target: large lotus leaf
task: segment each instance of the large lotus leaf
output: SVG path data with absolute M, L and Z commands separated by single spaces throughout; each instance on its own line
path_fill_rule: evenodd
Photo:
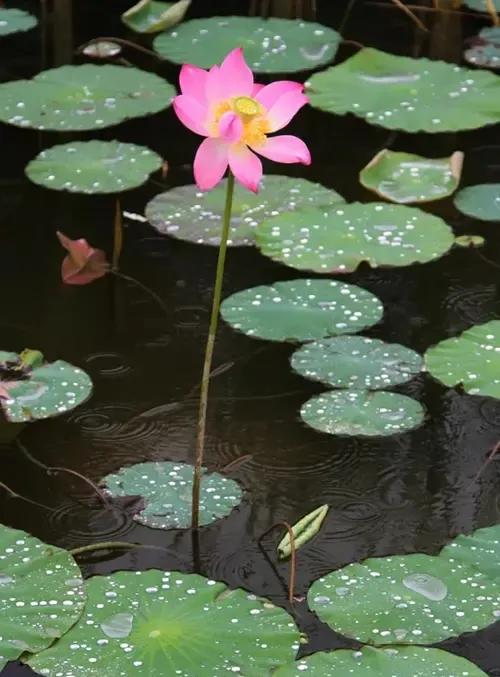
M 37 25 L 37 21 L 36 17 L 22 10 L 13 8 L 9 9 L 0 8 L 0 37 L 14 33 L 27 31 Z
M 500 320 L 494 320 L 484 324 L 474 326 L 464 332 L 460 336 L 447 339 L 428 349 L 425 355 L 425 363 L 428 371 L 437 379 L 448 386 L 454 386 L 462 384 L 466 392 L 472 395 L 490 396 L 500 399 Z
M 113 677 L 143 674 L 152 677 L 182 676 L 187 677 L 213 677 L 236 673 L 251 677 L 266 677 L 279 665 L 292 660 L 299 643 L 299 636 L 292 619 L 285 611 L 240 589 L 230 591 L 224 584 L 193 574 L 152 570 L 132 572 L 118 572 L 112 575 L 90 578 L 86 583 L 88 602 L 80 622 L 64 637 L 51 648 L 39 654 L 28 662 L 36 672 L 54 677 L 61 674 L 82 677 Z
M 438 258 L 447 252 L 454 243 L 453 232 L 442 219 L 412 207 L 382 203 L 354 203 L 326 209 L 305 209 L 292 213 L 284 213 L 266 220 L 257 228 L 256 240 L 261 252 L 272 259 L 301 270 L 310 270 L 321 273 L 354 271 L 360 263 L 366 261 L 373 267 L 384 266 L 405 266 L 417 262 L 426 262 Z
M 422 369 L 422 357 L 413 350 L 398 344 L 386 343 L 380 340 L 357 336 L 340 336 L 325 339 L 304 345 L 291 356 L 291 367 L 305 377 L 320 381 L 337 388 L 351 388 L 377 390 L 406 382 Z
M 481 66 L 491 68 L 500 68 L 500 26 L 490 26 L 482 29 L 475 40 L 473 46 L 465 51 L 464 56 L 467 61 L 477 66 Z
M 383 305 L 377 297 L 362 288 L 333 280 L 309 279 L 300 279 L 284 282 L 277 282 L 269 286 L 259 286 L 236 293 L 224 300 L 221 306 L 222 318 L 233 327 L 248 335 L 269 340 L 282 341 L 305 341 L 360 331 L 377 323 L 383 316 Z
M 332 60 L 337 52 L 340 36 L 335 30 L 321 24 L 303 21 L 278 18 L 265 19 L 253 17 L 230 16 L 226 17 L 215 17 L 191 20 L 179 25 L 175 29 L 160 35 L 154 40 L 154 49 L 164 58 L 179 64 L 191 63 L 204 68 L 220 63 L 230 51 L 237 47 L 243 47 L 246 59 L 253 72 L 264 73 L 283 73 L 313 69 Z
M 173 26 L 182 20 L 191 3 L 191 0 L 180 0 L 177 2 L 162 2 L 155 0 L 141 0 L 122 15 L 122 20 L 128 27 L 137 32 L 142 33 L 154 33 L 162 31 Z
M 406 646 L 397 646 L 378 649 L 367 646 L 358 651 L 342 650 L 327 653 L 319 652 L 307 658 L 281 668 L 274 673 L 275 677 L 300 677 L 305 675 L 315 677 L 378 677 L 486 677 L 486 673 L 462 657 L 434 648 Z
M 359 436 L 387 436 L 403 433 L 420 425 L 424 419 L 424 411 L 420 403 L 409 397 L 396 393 L 380 391 L 376 392 L 365 390 L 348 389 L 327 392 L 309 399 L 302 407 L 300 414 L 305 423 L 318 431 L 336 435 Z
M 309 590 L 308 597 L 310 606 L 337 631 L 374 645 L 384 645 L 396 642 L 403 644 L 429 644 L 488 626 L 500 618 L 500 580 L 497 569 L 492 568 L 492 558 L 500 558 L 500 525 L 477 531 L 465 541 L 460 538 L 459 547 L 446 546 L 438 556 L 419 554 L 366 559 L 362 564 L 355 563 L 331 573 L 315 582 Z M 483 570 L 484 540 L 488 540 L 489 553 Z
M 427 202 L 441 199 L 452 194 L 456 189 L 460 180 L 463 161 L 463 152 L 457 151 L 448 158 L 431 159 L 412 154 L 384 149 L 378 153 L 360 173 L 360 180 L 363 186 L 384 198 L 397 203 L 410 203 Z
M 500 184 L 481 184 L 465 188 L 458 193 L 455 198 L 454 203 L 458 210 L 467 215 L 480 220 L 489 221 L 500 221 Z
M 484 12 L 488 12 L 488 5 L 487 0 L 463 0 L 463 4 L 468 7 L 475 10 Z M 492 0 L 494 6 L 497 11 L 500 12 L 500 0 Z
M 70 629 L 80 617 L 85 604 L 85 594 L 80 570 L 73 558 L 67 551 L 48 545 L 25 532 L 0 525 L 0 672 L 8 661 L 15 660 L 24 652 L 35 653 L 46 648 Z
M 486 71 L 465 69 L 449 63 L 398 56 L 370 48 L 364 48 L 344 63 L 312 76 L 309 85 L 310 102 L 314 107 L 341 115 L 350 112 L 372 123 L 391 129 L 399 129 L 411 132 L 422 131 L 433 132 L 452 131 L 477 128 L 500 121 L 500 77 Z
M 51 189 L 90 194 L 101 193 L 114 193 L 128 190 L 143 184 L 151 173 L 162 167 L 162 159 L 158 154 L 143 146 L 115 141 L 104 141 L 92 140 L 84 142 L 75 142 L 54 146 L 43 151 L 26 166 L 26 175 L 35 183 Z
M 233 246 L 250 245 L 255 244 L 255 229 L 263 219 L 284 211 L 292 211 L 308 206 L 326 206 L 345 202 L 337 192 L 303 179 L 276 175 L 268 175 L 263 178 L 258 194 L 252 193 L 239 184 L 235 185 L 232 208 L 230 236 L 228 244 Z M 151 200 L 146 207 L 145 214 L 148 220 L 160 233 L 200 244 L 219 246 L 227 183 L 224 179 L 212 191 L 202 192 L 194 185 L 181 186 L 160 194 Z
M 127 119 L 158 112 L 166 108 L 175 94 L 175 88 L 156 75 L 135 68 L 112 65 L 85 64 L 76 66 L 70 65 L 43 71 L 30 80 L 21 80 L 0 84 L 0 121 L 21 127 L 60 131 L 97 129 L 117 124 Z
M 145 462 L 122 468 L 118 472 L 106 476 L 102 481 L 107 493 L 113 497 L 134 496 L 140 495 L 144 500 L 144 507 L 133 517 L 139 522 L 149 527 L 162 529 L 185 528 L 191 526 L 192 512 L 192 486 L 194 469 L 192 465 L 174 462 Z M 200 524 L 205 525 L 226 516 L 241 502 L 242 490 L 236 482 L 215 472 L 202 475 L 200 502 Z

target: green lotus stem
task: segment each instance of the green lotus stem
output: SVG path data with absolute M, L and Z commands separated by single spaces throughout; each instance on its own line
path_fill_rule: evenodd
M 118 198 L 116 201 L 114 225 L 113 251 L 112 256 L 112 270 L 113 272 L 118 270 L 121 253 L 123 245 L 123 228 L 120 202 Z
M 158 546 L 150 545 L 117 541 L 106 541 L 104 542 L 96 543 L 76 548 L 68 551 L 73 556 L 77 556 L 81 554 L 102 550 L 123 549 L 132 549 L 139 548 L 166 551 L 168 549 Z
M 192 493 L 192 528 L 196 529 L 199 525 L 199 510 L 201 479 L 205 445 L 208 396 L 214 349 L 218 323 L 227 248 L 230 226 L 234 187 L 234 176 L 229 172 L 227 182 L 226 196 L 221 237 L 218 256 L 209 329 L 206 345 L 202 376 L 197 431 L 196 451 Z
M 494 3 L 493 0 L 486 0 L 486 4 L 488 13 L 489 13 L 492 20 L 493 25 L 495 26 L 499 26 L 500 24 L 500 20 Z

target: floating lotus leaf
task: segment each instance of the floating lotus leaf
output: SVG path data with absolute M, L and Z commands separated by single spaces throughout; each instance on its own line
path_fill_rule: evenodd
M 470 48 L 465 51 L 464 56 L 467 61 L 477 66 L 481 66 L 489 68 L 500 68 L 500 26 L 493 26 L 491 27 L 483 28 L 475 40 L 475 44 Z
M 484 12 L 488 12 L 488 5 L 487 0 L 463 0 L 463 4 L 471 9 Z M 496 10 L 500 12 L 500 0 L 492 0 L 493 5 Z
M 172 30 L 158 36 L 154 42 L 154 49 L 164 58 L 179 64 L 190 63 L 205 68 L 220 63 L 229 52 L 237 47 L 243 47 L 246 60 L 253 71 L 259 73 L 285 73 L 313 69 L 332 60 L 337 52 L 340 36 L 337 32 L 326 26 L 316 23 L 278 18 L 267 19 L 236 16 L 195 19 L 184 23 Z
M 135 68 L 112 65 L 85 64 L 76 66 L 70 65 L 43 71 L 30 80 L 21 80 L 0 84 L 0 121 L 17 126 L 56 131 L 89 130 L 111 126 L 130 118 L 138 117 L 161 111 L 169 105 L 175 93 L 174 87 L 156 75 Z
M 500 399 L 500 320 L 495 320 L 484 324 L 474 326 L 464 332 L 460 336 L 447 339 L 428 349 L 425 355 L 425 363 L 428 371 L 437 379 L 448 386 L 456 386 L 462 384 L 466 392 L 472 395 L 488 396 Z
M 360 331 L 377 323 L 383 316 L 383 305 L 377 297 L 362 288 L 333 280 L 310 279 L 300 279 L 284 282 L 277 282 L 269 286 L 259 286 L 236 293 L 224 300 L 221 306 L 222 318 L 233 327 L 248 335 L 273 341 L 304 341 Z
M 92 42 L 86 45 L 83 49 L 83 54 L 92 58 L 101 59 L 113 58 L 121 53 L 122 49 L 121 45 L 111 41 L 101 40 L 96 42 Z
M 258 194 L 251 193 L 239 184 L 235 185 L 233 201 L 229 244 L 235 246 L 255 244 L 255 229 L 263 219 L 283 211 L 292 211 L 308 206 L 328 206 L 345 201 L 339 194 L 318 184 L 303 179 L 274 175 L 268 175 L 264 177 Z M 216 188 L 208 192 L 202 192 L 194 185 L 181 186 L 160 194 L 151 200 L 146 207 L 146 218 L 160 233 L 200 244 L 219 246 L 226 191 L 227 180 L 223 180 Z
M 453 131 L 476 128 L 495 123 L 500 121 L 500 77 L 486 71 L 465 69 L 446 62 L 398 56 L 370 48 L 364 48 L 345 62 L 313 76 L 309 83 L 310 102 L 314 107 L 341 115 L 351 112 L 369 122 L 390 129 L 399 129 L 410 132 L 424 131 L 431 132 Z
M 108 475 L 101 482 L 112 497 L 134 496 L 141 495 L 144 500 L 144 507 L 133 517 L 139 522 L 149 527 L 161 529 L 186 528 L 191 526 L 193 466 L 188 464 L 173 462 L 145 462 L 122 468 L 116 473 Z M 236 482 L 215 472 L 202 475 L 200 506 L 200 524 L 205 525 L 228 515 L 234 507 L 240 504 L 242 497 L 242 490 Z
M 412 154 L 384 149 L 378 153 L 360 173 L 360 181 L 364 187 L 393 202 L 400 203 L 410 203 L 427 202 L 441 199 L 452 194 L 456 189 L 460 180 L 463 161 L 463 152 L 457 151 L 450 158 L 431 159 Z
M 366 261 L 373 267 L 384 266 L 405 266 L 417 262 L 428 262 L 445 254 L 454 243 L 453 233 L 447 224 L 440 218 L 411 207 L 381 203 L 360 204 L 354 203 L 326 209 L 303 209 L 294 213 L 283 213 L 265 220 L 257 229 L 256 241 L 263 254 L 275 260 L 300 270 L 310 270 L 321 273 L 354 271 L 360 263 Z
M 13 8 L 9 9 L 0 8 L 0 36 L 3 36 L 19 32 L 23 32 L 31 29 L 38 24 L 36 17 L 22 10 Z
M 484 245 L 485 240 L 482 236 L 476 235 L 463 235 L 455 237 L 455 245 L 462 247 L 480 247 Z
M 357 651 L 349 650 L 340 650 L 329 653 L 319 652 L 307 658 L 281 668 L 274 673 L 274 677 L 301 677 L 305 676 L 320 677 L 397 677 L 458 677 L 462 675 L 469 677 L 487 677 L 485 673 L 476 666 L 460 656 L 434 648 L 405 646 L 397 646 L 378 649 L 366 646 Z
M 31 181 L 50 189 L 89 194 L 102 193 L 116 193 L 142 185 L 151 173 L 161 168 L 163 160 L 160 156 L 146 147 L 115 141 L 104 141 L 92 140 L 84 142 L 75 142 L 54 146 L 43 151 L 26 166 L 26 173 Z
M 458 210 L 467 215 L 480 220 L 489 221 L 500 221 L 500 184 L 481 184 L 465 188 L 458 193 L 455 197 L 454 204 Z
M 419 354 L 408 348 L 398 344 L 386 343 L 380 340 L 356 336 L 339 336 L 318 341 L 304 345 L 291 356 L 291 367 L 303 376 L 319 381 L 337 388 L 352 388 L 376 390 L 407 382 L 422 369 L 422 359 Z
M 364 642 L 377 645 L 398 644 L 429 644 L 485 627 L 497 621 L 500 616 L 500 579 L 498 575 L 498 559 L 500 555 L 500 525 L 477 531 L 467 538 L 459 537 L 456 547 L 448 546 L 437 556 L 418 554 L 368 559 L 361 563 L 351 564 L 316 581 L 309 590 L 308 597 L 310 606 L 337 631 Z
M 180 0 L 177 2 L 162 2 L 154 0 L 142 0 L 132 7 L 122 15 L 122 21 L 131 29 L 140 33 L 156 33 L 167 29 L 182 21 L 187 10 L 191 4 L 191 0 Z
M 0 405 L 7 420 L 12 423 L 20 423 L 49 418 L 67 412 L 84 402 L 92 393 L 92 382 L 89 376 L 81 369 L 61 360 L 50 363 L 44 362 L 42 354 L 32 350 L 19 354 L 0 351 Z
M 401 394 L 381 391 L 375 392 L 360 390 L 350 389 L 326 392 L 307 401 L 301 408 L 301 416 L 305 423 L 318 431 L 336 435 L 359 436 L 387 436 L 406 432 L 420 425 L 424 419 L 424 411 L 419 402 Z
M 86 581 L 88 600 L 85 612 L 77 625 L 51 648 L 39 654 L 28 662 L 37 673 L 53 676 L 60 674 L 82 677 L 113 677 L 143 674 L 149 677 L 183 676 L 210 677 L 217 675 L 239 673 L 248 677 L 266 677 L 278 666 L 293 659 L 299 643 L 299 635 L 291 617 L 283 610 L 240 589 L 230 591 L 224 584 L 193 574 L 152 570 L 132 572 L 118 572 L 109 576 L 92 577 Z
M 0 525 L 0 672 L 8 661 L 16 660 L 21 654 L 38 652 L 46 648 L 70 629 L 79 618 L 85 605 L 85 594 L 80 570 L 73 558 L 67 551 L 48 545 L 25 532 Z

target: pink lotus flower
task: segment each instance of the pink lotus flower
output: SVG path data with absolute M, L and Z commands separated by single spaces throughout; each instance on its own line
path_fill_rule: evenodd
M 220 66 L 214 66 L 208 71 L 189 65 L 183 65 L 180 75 L 181 94 L 174 99 L 174 109 L 181 122 L 192 131 L 207 138 L 201 143 L 194 160 L 194 172 L 196 183 L 201 190 L 210 190 L 222 179 L 228 167 L 239 182 L 249 189 L 256 192 L 262 175 L 262 163 L 255 153 L 277 162 L 310 164 L 311 160 L 309 150 L 303 141 L 292 135 L 267 136 L 286 126 L 294 116 L 308 101 L 301 84 L 290 81 L 277 81 L 266 86 L 255 84 L 252 72 L 245 61 L 242 48 L 237 48 L 228 55 Z
M 61 269 L 63 282 L 67 284 L 80 285 L 84 285 L 102 277 L 109 271 L 109 265 L 107 262 L 105 253 L 101 250 L 93 248 L 85 239 L 72 240 L 61 232 L 57 232 L 57 236 L 61 244 L 69 254 L 63 260 Z

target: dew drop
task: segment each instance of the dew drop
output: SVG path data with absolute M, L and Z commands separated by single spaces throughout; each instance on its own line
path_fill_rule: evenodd
M 133 615 L 125 612 L 123 613 L 119 613 L 114 615 L 102 623 L 101 626 L 102 631 L 110 638 L 124 638 L 128 636 L 132 630 L 133 620 Z
M 403 579 L 403 585 L 407 588 L 433 601 L 441 601 L 447 596 L 448 590 L 443 581 L 429 574 L 412 574 Z

